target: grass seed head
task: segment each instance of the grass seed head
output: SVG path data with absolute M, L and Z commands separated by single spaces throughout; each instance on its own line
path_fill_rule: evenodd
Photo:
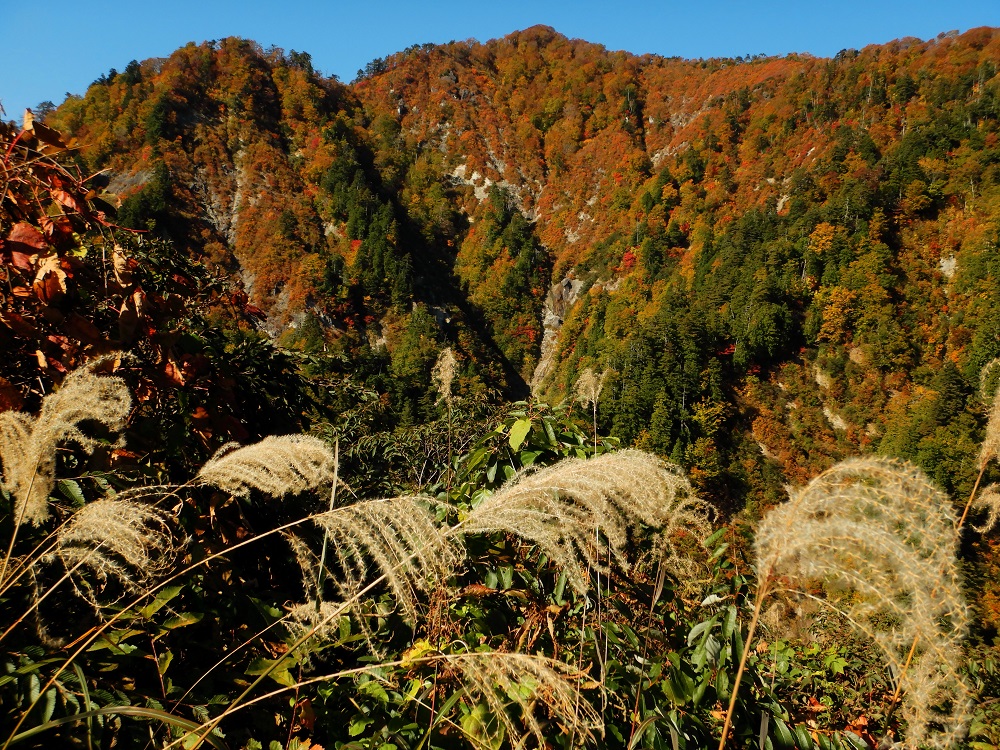
M 113 433 L 123 429 L 131 407 L 131 397 L 125 384 L 120 378 L 97 375 L 91 367 L 76 370 L 67 376 L 59 389 L 44 398 L 40 412 L 36 417 L 16 412 L 0 412 L 0 459 L 3 465 L 2 485 L 15 499 L 15 517 L 37 526 L 51 517 L 48 500 L 55 484 L 56 451 L 61 444 L 74 443 L 89 454 L 99 444 L 99 440 L 84 432 L 81 426 L 88 422 L 100 423 Z
M 585 744 L 599 734 L 603 735 L 603 721 L 590 701 L 580 699 L 579 676 L 568 665 L 540 656 L 517 653 L 473 653 L 443 656 L 442 660 L 461 673 L 464 689 L 472 704 L 483 702 L 504 727 L 511 747 L 522 747 L 527 736 L 532 736 L 541 748 L 548 746 L 552 728 L 546 726 L 536 713 L 541 706 L 562 732 L 575 737 L 580 744 Z
M 986 428 L 985 435 L 978 458 L 980 467 L 991 461 L 1000 457 L 1000 387 L 995 393 Z
M 574 385 L 574 390 L 575 400 L 585 408 L 590 408 L 594 406 L 598 403 L 606 379 L 608 375 L 608 370 L 603 371 L 598 377 L 592 368 L 585 368 Z
M 348 603 L 363 632 L 370 636 L 366 615 L 359 600 L 359 593 L 379 575 L 384 577 L 386 587 L 392 592 L 402 615 L 410 622 L 418 622 L 422 600 L 450 578 L 460 558 L 451 539 L 444 534 L 424 499 L 411 496 L 359 502 L 316 515 L 312 520 L 324 533 L 327 552 L 322 578 L 332 585 L 339 600 Z M 317 591 L 315 582 L 321 579 L 319 567 L 322 555 L 298 537 L 292 537 L 292 548 L 303 572 L 303 582 L 308 595 L 321 600 L 323 591 Z
M 645 526 L 661 532 L 655 544 L 663 560 L 676 570 L 682 570 L 690 559 L 676 543 L 677 532 L 684 530 L 702 540 L 709 531 L 709 507 L 695 497 L 690 485 L 679 469 L 668 465 L 653 455 L 635 450 L 625 450 L 588 459 L 565 459 L 549 467 L 520 474 L 473 510 L 459 528 L 466 533 L 508 532 L 532 541 L 555 563 L 566 572 L 569 584 L 581 594 L 589 588 L 588 569 L 604 570 L 606 566 L 595 544 L 595 536 L 599 531 L 609 546 L 612 559 L 621 565 L 625 563 L 631 535 Z
M 444 401 L 446 405 L 450 407 L 453 401 L 452 386 L 457 373 L 458 363 L 451 347 L 446 347 L 440 354 L 432 370 L 432 379 L 440 395 L 439 401 Z
M 315 437 L 305 435 L 268 436 L 258 443 L 242 447 L 232 443 L 224 446 L 202 467 L 197 476 L 202 483 L 214 486 L 238 496 L 246 496 L 253 488 L 273 497 L 297 494 L 318 487 L 332 478 L 334 463 L 333 455 L 326 443 Z
M 903 691 L 902 713 L 907 725 L 907 744 L 938 748 L 951 747 L 962 735 L 969 716 L 969 691 L 958 669 L 968 620 L 956 558 L 958 541 L 956 514 L 946 497 L 910 464 L 882 458 L 850 459 L 828 470 L 793 495 L 789 502 L 770 511 L 759 526 L 756 541 L 757 564 L 762 579 L 784 579 L 788 586 L 807 596 L 815 582 L 823 583 L 827 593 L 823 602 L 841 612 L 854 627 L 874 640 L 899 680 Z M 915 662 L 903 669 L 915 640 Z
M 982 524 L 974 527 L 979 533 L 986 533 L 994 528 L 1000 518 L 1000 485 L 994 483 L 982 489 L 979 493 L 972 505 L 973 508 L 980 509 L 987 511 L 987 518 Z
M 56 535 L 57 545 L 53 552 L 68 568 L 80 563 L 101 581 L 113 579 L 129 590 L 136 591 L 171 569 L 182 547 L 176 542 L 167 513 L 149 505 L 108 498 L 89 503 L 77 512 L 74 516 Z

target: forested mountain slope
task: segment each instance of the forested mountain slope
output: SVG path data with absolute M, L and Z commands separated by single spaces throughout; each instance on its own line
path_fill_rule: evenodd
M 533 392 L 553 402 L 565 396 L 584 367 L 610 371 L 598 415 L 602 430 L 683 463 L 708 496 L 731 509 L 777 497 L 783 482 L 800 482 L 846 454 L 875 451 L 914 459 L 956 498 L 971 489 L 983 419 L 978 390 L 980 369 L 1000 352 L 998 281 L 1000 31 L 985 28 L 924 42 L 908 39 L 822 59 L 808 56 L 690 61 L 615 52 L 536 27 L 493 41 L 417 46 L 369 65 L 350 86 L 320 77 L 305 53 L 266 50 L 236 38 L 194 46 L 102 76 L 83 97 L 67 99 L 46 121 L 75 137 L 88 170 L 110 169 L 108 191 L 124 197 L 118 221 L 163 234 L 241 280 L 283 346 L 345 357 L 364 376 L 392 375 L 386 386 L 401 424 L 418 422 L 434 409 L 426 388 L 437 351 L 450 342 L 459 354 L 466 394 L 494 387 L 510 396 Z

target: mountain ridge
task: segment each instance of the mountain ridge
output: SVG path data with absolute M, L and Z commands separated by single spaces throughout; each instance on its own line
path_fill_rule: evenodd
M 559 400 L 585 367 L 613 371 L 599 416 L 605 430 L 686 464 L 709 491 L 733 498 L 756 486 L 777 492 L 772 463 L 787 480 L 802 480 L 848 453 L 882 449 L 929 465 L 945 454 L 944 485 L 956 491 L 970 484 L 971 460 L 947 445 L 969 442 L 981 426 L 973 393 L 981 366 L 1000 353 L 997 316 L 989 311 L 1000 188 L 998 133 L 1000 30 L 983 28 L 926 42 L 902 40 L 822 58 L 807 56 L 691 61 L 615 52 L 535 26 L 491 42 L 417 46 L 374 62 L 350 86 L 317 76 L 307 54 L 266 51 L 243 39 L 188 46 L 162 61 L 137 64 L 61 105 L 50 122 L 78 137 L 88 169 L 112 168 L 117 186 L 132 182 L 119 216 L 132 225 L 153 227 L 244 280 L 283 345 L 348 354 L 382 352 L 418 414 L 436 351 L 449 342 L 459 354 L 469 387 Z M 949 366 L 957 370 L 958 390 L 937 383 Z M 567 282 L 576 291 L 569 305 L 559 291 Z M 947 391 L 957 403 L 934 407 Z M 549 365 L 537 370 L 543 343 Z

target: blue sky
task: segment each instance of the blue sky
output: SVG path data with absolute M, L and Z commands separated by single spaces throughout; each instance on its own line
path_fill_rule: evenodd
M 46 7 L 24 2 L 6 2 L 0 32 L 0 98 L 9 119 L 19 119 L 24 107 L 49 99 L 59 104 L 66 92 L 83 93 L 89 83 L 113 67 L 121 71 L 131 59 L 165 56 L 183 44 L 234 35 L 253 39 L 266 46 L 310 52 L 316 69 L 349 82 L 366 63 L 416 43 L 495 38 L 537 24 L 546 24 L 566 35 L 641 54 L 648 52 L 688 58 L 805 52 L 828 57 L 841 50 L 913 35 L 925 40 L 945 31 L 1000 25 L 1000 0 L 839 0 L 706 1 L 648 0 L 563 1 L 479 0 L 436 2 L 429 0 L 342 0 L 286 2 L 255 0 L 167 0 L 157 3 L 69 3 Z

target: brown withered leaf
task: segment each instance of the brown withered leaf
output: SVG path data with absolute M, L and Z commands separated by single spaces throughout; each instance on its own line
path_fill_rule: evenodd
M 97 344 L 101 339 L 101 334 L 98 328 L 91 322 L 78 313 L 74 312 L 65 318 L 64 327 L 67 333 L 83 342 L 87 344 Z
M 169 359 L 164 364 L 164 373 L 168 379 L 177 385 L 184 385 L 186 382 L 182 369 L 173 359 Z
M 113 249 L 112 256 L 114 275 L 120 286 L 125 287 L 129 286 L 132 282 L 133 276 L 131 267 L 134 262 L 129 259 L 120 245 L 116 244 Z
M 483 584 L 474 583 L 466 586 L 461 591 L 459 595 L 463 597 L 474 597 L 478 598 L 498 594 L 497 590 Z
M 0 323 L 11 329 L 16 335 L 26 338 L 31 338 L 37 335 L 37 329 L 22 316 L 13 312 L 4 312 L 0 309 Z
M 50 194 L 54 200 L 64 206 L 82 214 L 87 214 L 87 209 L 85 203 L 78 201 L 76 197 L 67 191 L 62 189 L 51 189 Z
M 59 256 L 53 255 L 42 260 L 33 283 L 33 288 L 38 299 L 45 304 L 52 304 L 68 291 L 66 281 L 68 277 L 63 269 Z
M 123 344 L 131 343 L 135 337 L 139 322 L 143 314 L 145 306 L 145 296 L 141 289 L 136 289 L 131 296 L 125 298 L 119 312 L 119 335 Z
M 65 151 L 68 147 L 63 141 L 59 132 L 37 121 L 31 111 L 26 109 L 23 124 L 23 130 L 31 132 L 39 142 L 38 150 L 42 153 L 49 156 Z
M 312 731 L 315 725 L 316 715 L 309 698 L 303 698 L 295 705 L 293 713 L 293 731 L 301 731 L 303 730 Z M 318 747 L 313 744 L 313 748 Z

